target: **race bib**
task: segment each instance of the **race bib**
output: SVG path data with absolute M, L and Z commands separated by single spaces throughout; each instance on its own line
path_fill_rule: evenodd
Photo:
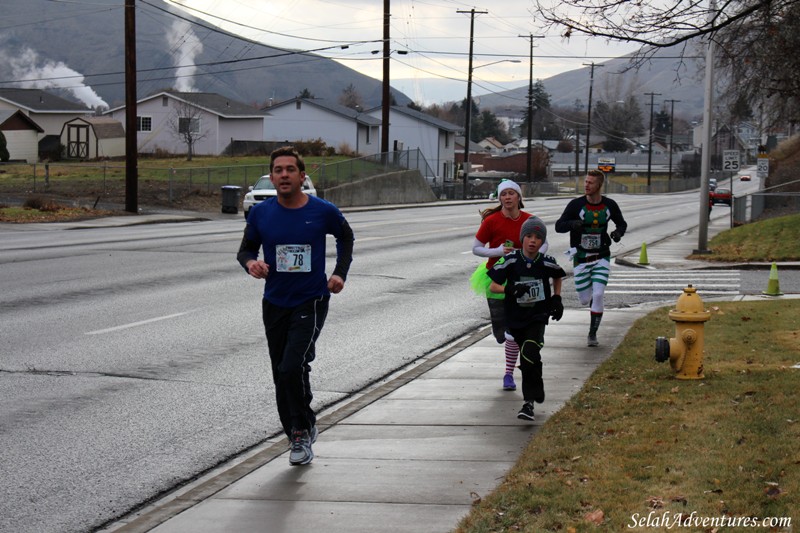
M 517 282 L 517 286 L 522 285 L 527 288 L 526 292 L 516 299 L 517 303 L 521 306 L 531 306 L 540 301 L 544 300 L 545 296 L 543 280 L 539 279 L 532 279 L 534 280 L 521 281 Z
M 601 234 L 582 234 L 581 239 L 581 247 L 585 250 L 595 250 L 600 249 L 601 245 Z
M 306 244 L 302 245 L 276 245 L 276 264 L 278 272 L 302 273 L 311 271 L 311 245 Z

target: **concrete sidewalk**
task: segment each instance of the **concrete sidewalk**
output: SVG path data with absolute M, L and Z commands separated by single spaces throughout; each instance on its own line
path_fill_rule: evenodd
M 322 413 L 317 424 L 321 431 L 314 448 L 315 458 L 311 465 L 292 467 L 288 461 L 288 442 L 284 437 L 273 441 L 106 530 L 124 532 L 270 532 L 323 531 L 327 533 L 386 532 L 450 532 L 469 511 L 474 500 L 485 496 L 502 481 L 538 428 L 582 386 L 584 381 L 623 338 L 633 320 L 646 313 L 645 309 L 606 310 L 599 335 L 601 347 L 585 347 L 588 318 L 587 310 L 567 310 L 560 322 L 552 322 L 546 333 L 543 354 L 546 401 L 536 408 L 536 422 L 525 422 L 515 417 L 522 403 L 519 369 L 516 373 L 518 392 L 502 391 L 504 353 L 486 327 L 437 352 L 384 383 L 358 394 L 344 405 Z
M 388 532 L 450 532 L 476 501 L 501 483 L 539 427 L 582 387 L 587 377 L 615 350 L 633 322 L 653 308 L 644 306 L 622 309 L 606 309 L 599 334 L 600 348 L 585 347 L 589 319 L 587 309 L 567 309 L 562 320 L 548 326 L 543 353 L 546 402 L 537 406 L 535 423 L 525 422 L 515 417 L 522 404 L 522 393 L 501 390 L 504 354 L 485 327 L 422 359 L 388 379 L 319 414 L 320 437 L 313 448 L 316 456 L 312 465 L 293 467 L 288 464 L 288 441 L 283 437 L 272 440 L 102 531 L 115 532 L 199 533 L 323 531 L 327 533 Z M 649 268 L 701 268 L 708 264 L 684 260 L 697 245 L 696 228 L 648 246 Z M 617 263 L 638 267 L 639 250 L 618 256 Z M 726 219 L 711 222 L 709 236 L 727 228 Z M 518 369 L 515 375 L 519 387 L 521 378 Z

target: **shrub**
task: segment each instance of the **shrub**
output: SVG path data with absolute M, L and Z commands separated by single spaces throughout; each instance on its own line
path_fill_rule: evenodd
M 7 141 L 2 131 L 0 131 L 0 161 L 4 162 L 8 162 L 10 158 L 10 155 L 7 148 Z
M 51 199 L 49 199 L 39 196 L 31 196 L 25 200 L 23 207 L 31 209 L 34 209 L 45 212 L 55 212 L 62 208 L 58 203 Z

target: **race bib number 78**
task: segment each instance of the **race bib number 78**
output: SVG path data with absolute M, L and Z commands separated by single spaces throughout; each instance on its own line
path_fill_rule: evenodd
M 303 245 L 280 245 L 276 246 L 276 264 L 278 272 L 285 272 L 298 273 L 311 271 L 311 245 L 305 244 Z

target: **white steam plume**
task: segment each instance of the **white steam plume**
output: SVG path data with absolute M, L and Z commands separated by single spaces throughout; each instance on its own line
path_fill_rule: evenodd
M 84 84 L 85 77 L 78 72 L 68 67 L 65 63 L 48 60 L 39 66 L 39 56 L 35 51 L 29 48 L 25 48 L 17 55 L 13 57 L 4 53 L 0 53 L 0 61 L 4 62 L 11 68 L 13 79 L 21 80 L 20 85 L 24 88 L 35 88 L 39 89 L 58 88 L 69 90 L 78 99 L 91 108 L 104 107 L 108 108 L 108 104 L 91 88 Z
M 166 37 L 172 52 L 173 62 L 177 69 L 176 76 L 175 89 L 182 92 L 196 92 L 193 77 L 197 70 L 195 59 L 203 50 L 203 44 L 193 31 L 189 22 L 182 20 L 175 20 L 167 33 Z

